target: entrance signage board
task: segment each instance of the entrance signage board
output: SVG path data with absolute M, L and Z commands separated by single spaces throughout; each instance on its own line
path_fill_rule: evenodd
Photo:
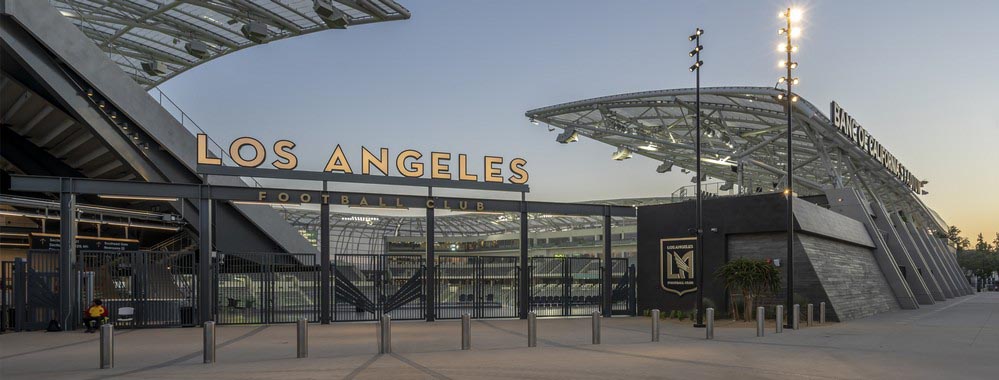
M 897 178 L 916 194 L 920 194 L 922 189 L 922 183 L 907 169 L 882 145 L 875 139 L 850 115 L 834 100 L 831 104 L 831 119 L 836 129 L 864 151 L 884 166 Z
M 422 178 L 426 177 L 437 180 L 454 180 L 458 181 L 520 184 L 526 184 L 529 178 L 529 174 L 526 168 L 527 161 L 521 157 L 508 160 L 502 157 L 486 156 L 472 163 L 467 155 L 442 152 L 431 152 L 428 156 L 416 150 L 406 149 L 392 156 L 388 148 L 381 148 L 373 151 L 361 146 L 359 154 L 352 162 L 341 147 L 337 144 L 326 163 L 323 171 L 335 173 L 388 176 L 393 169 L 406 178 Z M 270 153 L 274 158 L 268 164 L 279 170 L 293 170 L 297 168 L 299 161 L 293 150 L 296 144 L 288 140 L 279 140 L 268 150 L 263 143 L 253 137 L 241 137 L 231 142 L 228 152 L 235 164 L 244 168 L 258 168 L 266 162 Z M 222 166 L 222 159 L 210 155 L 208 151 L 208 136 L 204 134 L 197 134 L 198 149 L 197 164 L 208 166 Z
M 115 238 L 84 236 L 76 236 L 76 249 L 79 251 L 86 251 L 90 250 L 99 251 L 134 251 L 139 249 L 139 241 L 135 239 Z M 61 249 L 61 238 L 59 234 L 37 233 L 30 233 L 30 249 L 37 250 L 57 250 Z
M 682 238 L 666 238 L 660 240 L 660 284 L 662 289 L 682 296 L 697 290 L 695 279 L 695 246 L 697 242 L 695 237 L 684 237 Z

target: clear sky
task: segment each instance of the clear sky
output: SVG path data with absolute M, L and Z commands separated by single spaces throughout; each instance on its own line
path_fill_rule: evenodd
M 226 142 L 247 134 L 269 143 L 281 138 L 295 141 L 301 169 L 321 170 L 334 146 L 340 143 L 350 157 L 359 157 L 360 146 L 389 148 L 393 154 L 404 149 L 527 158 L 532 200 L 570 201 L 667 195 L 690 182 L 688 174 L 656 174 L 654 160 L 640 157 L 621 162 L 610 160 L 613 147 L 587 140 L 561 146 L 545 128 L 530 124 L 523 115 L 528 109 L 610 94 L 693 86 L 687 37 L 696 26 L 705 29 L 702 86 L 769 86 L 779 77 L 776 29 L 781 26 L 776 13 L 789 3 L 772 1 L 540 1 L 397 0 L 413 12 L 413 19 L 316 33 L 250 48 L 197 67 L 160 87 L 217 140 Z M 835 99 L 918 177 L 930 181 L 924 201 L 970 237 L 982 231 L 990 241 L 999 229 L 999 16 L 999 1 L 853 1 L 800 1 L 804 14 L 796 92 L 823 109 Z

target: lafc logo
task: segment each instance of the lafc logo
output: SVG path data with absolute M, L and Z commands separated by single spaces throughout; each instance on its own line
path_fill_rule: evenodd
M 667 275 L 668 279 L 676 279 L 680 280 L 685 279 L 693 279 L 694 274 L 693 271 L 693 260 L 694 252 L 692 249 L 681 256 L 680 253 L 675 252 L 669 253 L 671 259 L 667 260 L 668 266 L 668 270 Z
M 690 237 L 683 238 L 673 238 L 661 239 L 661 253 L 660 257 L 661 283 L 661 289 L 674 293 L 679 296 L 696 291 L 695 276 L 695 250 L 696 238 Z

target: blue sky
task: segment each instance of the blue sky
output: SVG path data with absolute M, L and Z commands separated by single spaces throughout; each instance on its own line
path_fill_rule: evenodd
M 359 155 L 360 146 L 389 148 L 393 153 L 406 149 L 526 158 L 531 175 L 531 199 L 569 201 L 667 195 L 690 182 L 688 175 L 655 173 L 656 162 L 641 157 L 621 162 L 611 160 L 612 147 L 588 141 L 565 145 L 555 143 L 555 134 L 527 122 L 525 110 L 575 100 L 620 93 L 693 86 L 686 36 L 697 26 L 705 29 L 702 86 L 772 85 L 777 77 L 777 11 L 789 3 L 774 1 L 491 1 L 398 0 L 414 14 L 410 20 L 332 30 L 253 47 L 190 70 L 160 87 L 219 142 L 249 134 L 267 143 L 283 138 L 295 141 L 301 170 L 321 170 L 334 146 L 340 143 L 351 158 Z M 918 177 L 930 180 L 924 202 L 969 234 L 980 232 L 993 237 L 999 228 L 999 169 L 999 94 L 999 27 L 994 18 L 999 12 L 999 1 L 934 2 L 811 1 L 796 3 L 805 9 L 797 75 L 802 79 L 795 91 L 822 109 L 835 99 Z

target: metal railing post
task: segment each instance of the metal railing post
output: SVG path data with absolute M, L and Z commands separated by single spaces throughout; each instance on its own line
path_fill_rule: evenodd
M 800 304 L 794 304 L 792 310 L 792 314 L 790 324 L 792 330 L 799 330 L 800 312 Z
M 826 316 L 826 304 L 823 300 L 823 302 L 820 302 L 819 311 L 819 324 L 825 324 Z
M 592 314 L 592 344 L 600 344 L 601 339 L 600 312 L 594 311 Z
M 537 347 L 537 326 L 536 315 L 533 311 L 528 314 L 528 347 Z
M 297 358 L 307 358 L 309 349 L 308 346 L 308 320 L 303 318 L 298 320 L 297 325 Z
M 660 342 L 660 310 L 654 308 L 651 312 L 651 338 L 652 342 Z
M 391 317 L 387 314 L 383 314 L 380 319 L 378 326 L 378 332 L 379 354 L 387 354 L 392 352 L 391 343 Z
M 765 324 L 765 311 L 764 307 L 760 306 L 761 307 L 757 307 L 756 313 L 757 325 L 757 337 L 760 337 L 764 336 Z
M 470 323 L 470 314 L 464 313 L 461 318 L 461 350 L 470 350 L 471 346 Z
M 705 311 L 706 335 L 706 339 L 710 340 L 714 338 L 714 308 L 707 308 Z
M 215 321 L 205 321 L 203 329 L 203 363 L 214 363 L 216 359 L 216 340 Z
M 776 313 L 775 317 L 776 321 L 776 328 L 775 332 L 778 333 L 782 333 L 783 325 L 783 305 L 777 305 L 775 314 Z
M 808 303 L 806 307 L 806 326 L 810 327 L 813 325 L 814 315 L 814 306 L 812 303 Z
M 113 334 L 114 330 L 112 324 L 108 323 L 101 326 L 100 329 L 100 369 L 110 369 L 114 367 L 114 338 Z

